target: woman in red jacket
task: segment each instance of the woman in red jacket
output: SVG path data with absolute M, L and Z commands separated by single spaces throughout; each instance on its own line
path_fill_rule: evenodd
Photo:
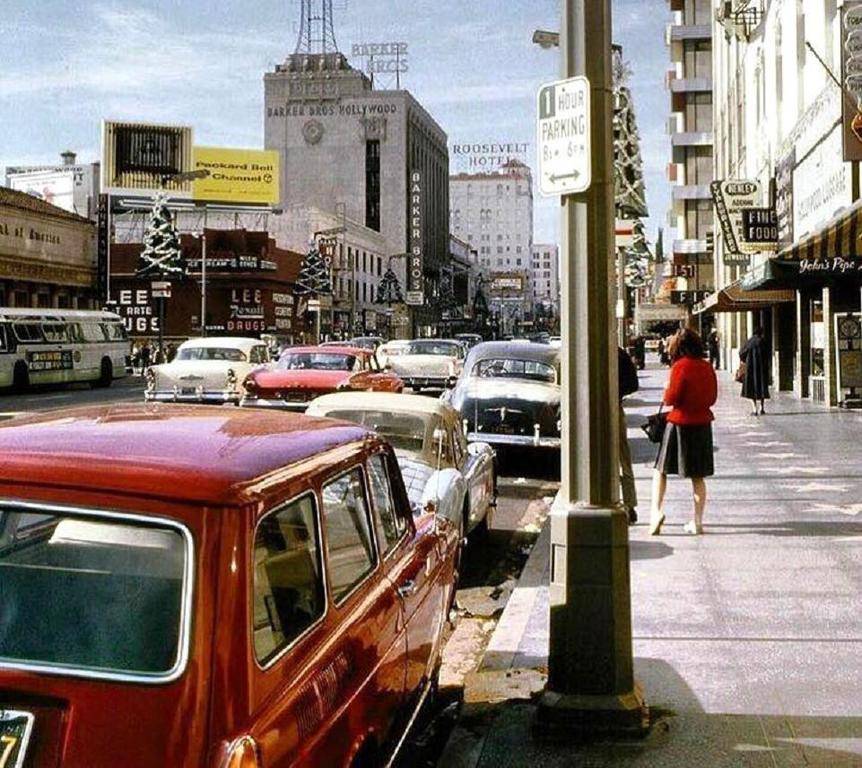
M 711 409 L 717 398 L 717 381 L 713 368 L 704 358 L 704 345 L 699 335 L 689 328 L 678 332 L 669 345 L 668 350 L 672 363 L 669 382 L 663 398 L 664 405 L 672 407 L 667 418 L 667 424 L 656 462 L 653 480 L 650 534 L 659 535 L 665 519 L 663 508 L 668 474 L 691 478 L 694 501 L 694 519 L 683 527 L 687 533 L 699 534 L 703 532 L 702 523 L 706 500 L 705 478 L 714 474 L 712 427 L 713 415 Z

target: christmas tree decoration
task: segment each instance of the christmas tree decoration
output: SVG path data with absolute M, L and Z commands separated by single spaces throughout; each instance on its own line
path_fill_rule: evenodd
M 390 265 L 387 269 L 382 278 L 378 289 L 377 298 L 377 303 L 384 304 L 403 303 L 404 301 L 400 284 L 396 275 Z
M 139 259 L 138 276 L 153 276 L 177 278 L 183 278 L 187 271 L 186 264 L 183 258 L 179 237 L 167 204 L 167 195 L 163 192 L 158 192 L 155 197 L 144 239 L 144 246 Z
M 442 278 L 438 295 L 435 302 L 443 315 L 451 317 L 458 308 L 458 303 L 453 291 L 452 278 L 447 275 Z
M 312 297 L 332 294 L 330 273 L 324 258 L 317 249 L 313 247 L 304 258 L 293 290 L 294 296 L 305 297 Z

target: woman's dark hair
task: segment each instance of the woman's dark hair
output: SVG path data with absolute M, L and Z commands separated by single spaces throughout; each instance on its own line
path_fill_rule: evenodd
M 764 333 L 763 328 L 759 326 L 758 326 L 754 328 L 753 335 L 757 337 L 763 337 Z
M 702 359 L 705 353 L 704 344 L 699 334 L 692 329 L 686 328 L 677 332 L 672 339 L 668 346 L 668 353 L 672 361 L 675 362 L 684 357 L 689 357 L 698 359 Z

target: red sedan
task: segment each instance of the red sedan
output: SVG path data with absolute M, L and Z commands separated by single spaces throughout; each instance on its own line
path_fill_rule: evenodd
M 381 764 L 392 756 L 434 682 L 441 651 L 441 632 L 453 591 L 457 528 L 434 516 L 413 517 L 394 453 L 379 437 L 356 425 L 289 414 L 158 404 L 66 410 L 0 425 L 0 762 L 6 768 L 108 768 L 285 768 L 297 766 L 353 767 Z
M 373 351 L 346 346 L 311 346 L 286 349 L 273 368 L 261 368 L 251 373 L 244 382 L 246 393 L 240 404 L 249 407 L 264 407 L 303 411 L 310 401 L 322 395 L 340 391 L 364 391 L 403 392 L 404 382 L 396 375 L 380 368 Z

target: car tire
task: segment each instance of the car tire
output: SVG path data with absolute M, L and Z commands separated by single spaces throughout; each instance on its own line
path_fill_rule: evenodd
M 15 365 L 13 372 L 12 389 L 14 393 L 20 394 L 26 392 L 30 387 L 29 371 L 26 364 L 22 361 L 18 361 Z
M 113 366 L 109 358 L 102 358 L 99 377 L 93 384 L 93 388 L 108 388 L 111 386 L 113 378 Z

